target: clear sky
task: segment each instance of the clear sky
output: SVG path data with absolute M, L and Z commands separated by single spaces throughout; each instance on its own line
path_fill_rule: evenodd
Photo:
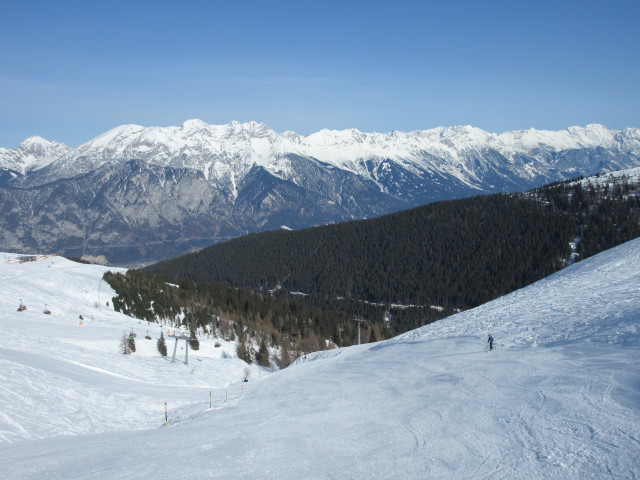
M 494 132 L 531 128 L 554 130 L 597 122 L 612 128 L 640 127 L 640 4 L 637 0 L 473 1 L 334 1 L 276 0 L 74 1 L 0 0 L 0 147 L 13 148 L 32 134 L 76 146 L 115 126 L 132 123 L 147 126 L 179 125 L 193 117 L 218 125 L 234 120 L 263 122 L 279 132 L 291 130 L 303 135 L 325 128 L 334 129 L 357 128 L 364 131 L 407 131 L 454 125 L 472 125 Z

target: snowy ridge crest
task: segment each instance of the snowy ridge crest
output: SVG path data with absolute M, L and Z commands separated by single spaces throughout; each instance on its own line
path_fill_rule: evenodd
M 39 136 L 34 136 L 26 139 L 17 147 L 13 149 L 0 148 L 0 167 L 16 171 L 24 175 L 28 172 L 42 168 L 52 163 L 70 151 L 69 147 L 61 143 L 51 142 Z
M 324 130 L 305 136 L 289 131 L 279 134 L 264 124 L 253 122 L 244 123 L 234 122 L 224 125 L 212 125 L 193 118 L 179 126 L 159 127 L 144 127 L 136 125 L 119 126 L 73 149 L 57 144 L 40 140 L 38 161 L 19 152 L 34 151 L 23 144 L 15 150 L 0 150 L 1 166 L 18 170 L 33 170 L 55 161 L 58 179 L 90 171 L 106 163 L 135 159 L 151 164 L 199 170 L 209 179 L 216 181 L 233 176 L 242 177 L 255 165 L 262 167 L 282 178 L 290 178 L 291 170 L 281 158 L 292 155 L 311 158 L 330 165 L 378 181 L 370 171 L 388 160 L 411 172 L 443 171 L 470 184 L 474 184 L 474 169 L 495 167 L 494 162 L 482 158 L 478 166 L 476 161 L 484 152 L 491 151 L 513 165 L 520 155 L 527 155 L 544 164 L 551 153 L 579 149 L 603 148 L 619 153 L 640 156 L 640 129 L 610 130 L 599 124 L 568 128 L 561 131 L 549 131 L 532 129 L 495 134 L 470 126 L 441 127 L 410 132 L 366 133 L 356 129 L 342 130 Z M 542 168 L 522 167 L 522 175 L 536 176 Z M 20 160 L 25 166 L 18 168 Z M 636 165 L 622 165 L 626 168 Z

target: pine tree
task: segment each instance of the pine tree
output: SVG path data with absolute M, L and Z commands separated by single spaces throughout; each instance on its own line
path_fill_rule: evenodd
M 376 329 L 372 327 L 370 331 L 370 335 L 369 338 L 368 343 L 374 343 L 378 341 L 378 337 L 376 333 Z
M 248 363 L 251 363 L 250 353 L 246 346 L 243 342 L 238 342 L 236 349 L 236 353 L 239 359 L 240 359 Z
M 279 367 L 282 369 L 282 368 L 286 368 L 291 362 L 290 355 L 291 357 L 288 341 L 283 341 L 281 349 L 280 356 L 277 362 Z
M 258 355 L 258 364 L 264 367 L 268 367 L 270 364 L 270 358 L 268 349 L 263 339 L 260 344 Z
M 131 353 L 129 342 L 129 338 L 127 333 L 123 332 L 120 342 L 120 353 L 126 355 Z
M 135 338 L 133 334 L 134 333 L 130 333 L 127 339 L 127 341 L 130 353 L 132 353 L 136 351 Z
M 167 348 L 163 332 L 161 332 L 161 335 L 157 342 L 157 349 L 161 356 L 166 357 L 167 355 Z
M 191 340 L 188 340 L 190 348 L 195 351 L 199 350 L 199 346 L 200 346 L 198 338 L 197 338 L 195 330 L 191 330 L 190 335 Z

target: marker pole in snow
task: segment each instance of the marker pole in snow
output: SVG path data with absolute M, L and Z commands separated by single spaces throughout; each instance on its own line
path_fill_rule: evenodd
M 210 410 L 212 407 L 212 394 L 210 390 Z
M 365 320 L 361 317 L 357 316 L 353 319 L 358 323 L 358 345 L 362 344 L 361 343 L 360 332 L 360 326 Z
M 165 402 L 164 401 L 165 418 L 165 427 L 168 427 L 168 423 L 167 408 L 167 403 Z

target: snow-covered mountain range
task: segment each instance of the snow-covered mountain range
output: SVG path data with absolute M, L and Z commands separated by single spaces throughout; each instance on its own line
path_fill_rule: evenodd
M 517 165 L 519 156 L 532 156 L 537 162 L 526 162 L 519 173 L 523 180 L 546 176 L 550 167 L 572 173 L 578 172 L 581 165 L 549 165 L 553 157 L 568 151 L 598 149 L 621 156 L 618 164 L 609 165 L 614 170 L 631 167 L 626 157 L 640 157 L 640 129 L 610 130 L 600 124 L 583 127 L 571 127 L 562 131 L 542 131 L 533 129 L 495 134 L 471 126 L 445 127 L 413 132 L 367 133 L 354 129 L 341 131 L 325 130 L 305 136 L 289 131 L 279 134 L 263 124 L 233 122 L 227 125 L 210 125 L 200 120 L 189 120 L 177 127 L 144 127 L 136 125 L 119 126 L 74 149 L 36 137 L 30 137 L 14 150 L 0 149 L 0 166 L 26 175 L 53 163 L 55 171 L 28 183 L 72 177 L 92 171 L 106 164 L 136 159 L 148 164 L 197 170 L 213 182 L 232 178 L 241 179 L 256 165 L 283 179 L 293 179 L 290 156 L 310 158 L 338 169 L 356 173 L 373 181 L 383 190 L 390 187 L 378 176 L 388 165 L 395 164 L 415 173 L 450 174 L 473 188 L 482 188 L 482 172 L 473 172 L 480 167 L 487 169 L 504 167 L 488 160 L 482 161 L 482 153 L 493 151 L 513 165 Z M 480 164 L 469 164 L 470 159 L 480 160 Z
M 493 134 L 470 126 L 441 128 L 414 132 L 366 133 L 355 130 L 336 131 L 324 130 L 304 137 L 290 131 L 278 133 L 263 124 L 233 122 L 227 125 L 210 125 L 198 120 L 189 120 L 179 127 L 119 126 L 73 149 L 34 136 L 12 150 L 0 149 L 0 226 L 6 233 L 0 236 L 0 248 L 16 251 L 48 250 L 77 254 L 106 254 L 111 261 L 164 257 L 245 233 L 284 227 L 297 228 L 380 215 L 434 201 L 495 192 L 519 191 L 567 178 L 640 166 L 640 129 L 610 130 L 601 125 L 575 126 L 559 132 L 531 130 Z
M 3 479 L 71 478 L 76 479 L 319 479 L 548 479 L 603 480 L 636 479 L 640 468 L 640 374 L 637 367 L 640 360 L 640 238 L 573 265 L 541 281 L 486 304 L 382 342 L 314 353 L 273 374 L 253 365 L 248 383 L 242 382 L 247 364 L 234 357 L 232 345 L 213 346 L 216 339 L 200 335 L 200 350 L 189 354 L 189 365 L 183 364 L 184 352 L 179 350 L 176 363 L 158 354 L 155 345 L 161 331 L 173 330 L 171 325 L 148 324 L 118 313 L 105 305 L 114 293 L 101 279 L 106 267 L 78 264 L 57 256 L 21 263 L 16 254 L 0 254 L 0 466 Z M 138 334 L 135 354 L 119 354 L 119 338 L 130 331 Z M 487 333 L 495 337 L 495 351 L 487 352 Z M 21 300 L 29 309 L 16 311 Z M 45 301 L 52 314 L 42 314 Z

